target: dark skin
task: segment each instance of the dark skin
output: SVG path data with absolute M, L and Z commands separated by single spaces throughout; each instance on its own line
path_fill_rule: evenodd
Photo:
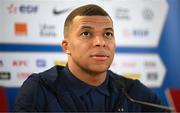
M 106 77 L 107 71 L 111 64 L 113 60 L 115 52 L 115 41 L 113 27 L 113 23 L 109 16 L 77 16 L 73 19 L 72 23 L 69 28 L 69 34 L 67 35 L 66 36 L 62 42 L 62 46 L 64 50 L 68 55 L 68 67 L 73 74 L 75 76 L 79 79 L 88 84 L 93 86 L 97 86 L 101 85 L 104 81 Z

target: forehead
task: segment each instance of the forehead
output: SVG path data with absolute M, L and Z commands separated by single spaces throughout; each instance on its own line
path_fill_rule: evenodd
M 73 19 L 72 24 L 76 26 L 76 27 L 81 26 L 89 26 L 94 27 L 92 26 L 97 27 L 113 27 L 113 23 L 110 17 L 106 16 L 77 16 Z

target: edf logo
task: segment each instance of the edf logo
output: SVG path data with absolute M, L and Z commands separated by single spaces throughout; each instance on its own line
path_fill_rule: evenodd
M 36 5 L 25 5 L 23 4 L 19 6 L 17 6 L 14 4 L 10 4 L 7 8 L 7 9 L 10 14 L 15 14 L 19 13 L 26 14 L 33 14 L 37 13 L 38 9 L 38 6 Z
M 24 14 L 27 13 L 28 14 L 32 13 L 36 13 L 38 10 L 38 6 L 26 5 L 22 5 L 19 7 L 19 11 Z

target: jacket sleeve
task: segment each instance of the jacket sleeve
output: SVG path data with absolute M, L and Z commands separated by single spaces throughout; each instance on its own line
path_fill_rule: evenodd
M 39 88 L 39 84 L 38 82 L 39 80 L 37 75 L 35 74 L 33 74 L 29 76 L 27 80 L 25 80 L 25 81 L 21 87 L 16 98 L 15 104 L 14 107 L 14 111 L 17 112 L 33 112 L 38 111 L 36 103 L 36 101 L 38 97 L 37 98 L 37 93 Z

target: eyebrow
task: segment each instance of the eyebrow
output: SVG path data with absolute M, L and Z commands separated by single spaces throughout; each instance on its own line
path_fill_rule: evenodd
M 110 30 L 114 32 L 113 28 L 109 27 L 110 28 L 105 28 L 105 30 Z
M 81 26 L 81 29 L 95 29 L 93 27 L 89 26 Z
M 95 29 L 93 27 L 89 26 L 81 26 L 81 29 Z M 104 28 L 104 30 L 109 30 L 114 31 L 112 27 L 107 27 L 109 28 Z

